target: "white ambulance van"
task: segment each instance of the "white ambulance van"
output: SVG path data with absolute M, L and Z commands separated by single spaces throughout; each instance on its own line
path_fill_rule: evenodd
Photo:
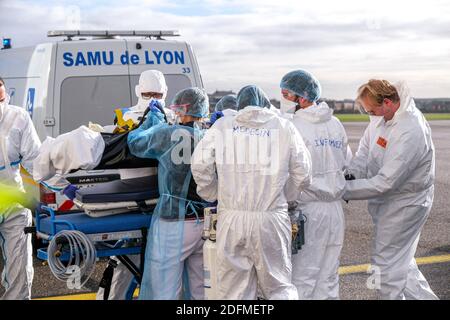
M 89 121 L 103 125 L 109 125 L 113 123 L 115 109 L 133 106 L 137 101 L 135 87 L 142 72 L 151 69 L 160 70 L 165 76 L 169 88 L 165 105 L 169 105 L 176 92 L 187 87 L 204 87 L 195 55 L 190 45 L 186 42 L 165 39 L 178 35 L 177 31 L 49 31 L 47 37 L 65 37 L 59 41 L 39 44 L 35 46 L 0 50 L 0 75 L 5 81 L 8 92 L 11 97 L 11 104 L 22 106 L 28 111 L 42 141 L 48 136 L 54 137 L 75 129 L 82 125 L 87 125 Z M 114 169 L 105 171 L 77 172 L 69 181 L 77 185 L 85 185 L 119 179 L 120 175 Z M 53 193 L 40 186 L 40 200 L 61 212 L 74 209 L 73 203 L 62 195 Z

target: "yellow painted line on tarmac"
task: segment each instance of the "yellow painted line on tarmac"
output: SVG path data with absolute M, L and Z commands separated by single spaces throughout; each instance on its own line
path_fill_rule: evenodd
M 96 293 L 84 293 L 86 294 L 70 295 L 36 298 L 32 300 L 96 300 Z M 426 257 L 422 257 L 416 258 L 417 265 L 421 265 L 436 264 L 441 263 L 450 262 L 450 254 L 445 255 L 433 256 Z M 343 266 L 339 268 L 339 275 L 344 275 L 360 273 L 365 273 L 369 270 L 370 264 L 360 264 L 362 265 L 357 265 Z M 139 290 L 137 289 L 134 294 L 134 298 L 137 298 L 139 294 Z
M 366 273 L 368 270 L 370 266 L 370 264 L 364 264 L 360 265 L 355 265 L 347 266 L 343 266 L 339 268 L 339 275 L 353 274 L 356 273 Z
M 96 300 L 96 293 L 85 293 L 87 294 L 68 295 L 61 296 L 47 297 L 32 299 L 35 300 Z
M 416 258 L 416 263 L 419 265 L 435 264 L 440 263 L 450 262 L 450 254 L 446 255 L 432 256 L 426 257 L 422 257 Z M 343 266 L 339 268 L 339 275 L 343 275 L 359 273 L 366 273 L 370 267 L 370 264 L 363 264 L 361 265 L 360 265 Z
M 439 263 L 450 262 L 450 254 L 446 255 L 434 256 L 417 258 L 416 257 L 416 261 L 418 265 L 422 265 Z
M 85 294 L 69 295 L 58 296 L 48 297 L 44 297 L 32 299 L 33 300 L 96 300 L 96 293 L 83 293 Z M 139 296 L 139 289 L 136 289 L 134 293 L 133 297 L 136 298 Z

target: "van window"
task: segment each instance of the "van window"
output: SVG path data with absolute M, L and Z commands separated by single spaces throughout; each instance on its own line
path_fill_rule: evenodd
M 71 131 L 77 128 L 81 125 L 87 125 L 89 121 L 103 125 L 109 125 L 113 124 L 114 114 L 114 110 L 118 108 L 131 106 L 131 99 L 129 79 L 128 75 L 118 75 L 114 76 L 102 76 L 74 77 L 66 78 L 61 85 L 60 134 Z
M 114 114 L 114 109 L 133 106 L 137 103 L 137 98 L 135 94 L 135 87 L 138 83 L 139 75 L 116 75 L 114 76 L 103 76 L 71 77 L 64 80 L 61 86 L 60 134 L 71 131 L 77 128 L 81 125 L 87 125 L 89 121 L 103 125 L 109 125 L 113 124 Z M 175 94 L 182 89 L 192 86 L 190 79 L 184 75 L 165 75 L 166 82 L 168 86 L 168 94 L 166 98 L 166 105 L 169 106 Z
M 166 102 L 166 106 L 170 105 L 176 93 L 183 89 L 194 86 L 193 85 L 190 80 L 187 76 L 178 74 L 166 74 L 165 77 L 166 83 L 168 87 L 168 92 L 167 96 L 165 100 Z M 131 75 L 130 77 L 131 83 L 132 93 L 132 103 L 133 105 L 137 103 L 137 98 L 135 94 L 135 87 L 138 83 L 139 79 L 139 75 Z

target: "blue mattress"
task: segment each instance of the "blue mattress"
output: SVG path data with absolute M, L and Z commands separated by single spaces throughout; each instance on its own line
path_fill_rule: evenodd
M 121 214 L 98 218 L 93 218 L 83 213 L 71 213 L 69 214 L 59 215 L 52 221 L 50 216 L 40 219 L 40 223 L 38 231 L 46 234 L 53 235 L 52 225 L 54 225 L 54 221 L 63 221 L 68 222 L 74 226 L 76 230 L 80 231 L 86 234 L 103 233 L 137 230 L 150 227 L 152 216 L 140 213 L 127 213 Z M 56 233 L 63 230 L 68 230 L 72 229 L 69 225 L 57 223 L 56 225 Z
M 158 177 L 156 176 L 150 176 L 138 178 L 112 181 L 81 189 L 76 191 L 76 199 L 84 203 L 100 203 L 117 202 L 140 201 L 155 199 L 159 198 L 158 181 Z

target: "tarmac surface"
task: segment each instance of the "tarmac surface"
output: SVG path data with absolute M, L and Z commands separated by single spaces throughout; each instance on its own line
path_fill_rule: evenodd
M 415 258 L 424 257 L 432 257 L 419 266 L 434 292 L 442 299 L 450 300 L 450 211 L 448 202 L 450 196 L 450 121 L 430 121 L 436 152 L 436 172 L 435 195 L 432 212 L 422 232 Z M 365 267 L 360 265 L 369 263 L 370 248 L 373 226 L 367 210 L 367 201 L 352 201 L 348 204 L 344 204 L 346 216 L 346 230 L 344 247 L 341 257 L 341 266 L 357 266 L 342 272 L 340 279 L 340 289 L 341 299 L 377 299 L 376 292 L 367 288 L 366 284 L 369 275 L 364 273 Z M 93 298 L 93 295 L 76 296 L 77 294 L 96 291 L 105 266 L 105 260 L 99 261 L 93 275 L 82 290 L 69 290 L 65 283 L 59 281 L 52 275 L 48 266 L 41 261 L 35 258 L 34 262 L 35 272 L 32 292 L 33 298 L 72 295 L 71 299 L 78 299 Z M 356 152 L 359 140 L 363 133 L 367 123 L 344 123 L 353 152 Z M 0 261 L 0 269 L 4 268 Z M 0 295 L 4 290 L 0 288 Z

